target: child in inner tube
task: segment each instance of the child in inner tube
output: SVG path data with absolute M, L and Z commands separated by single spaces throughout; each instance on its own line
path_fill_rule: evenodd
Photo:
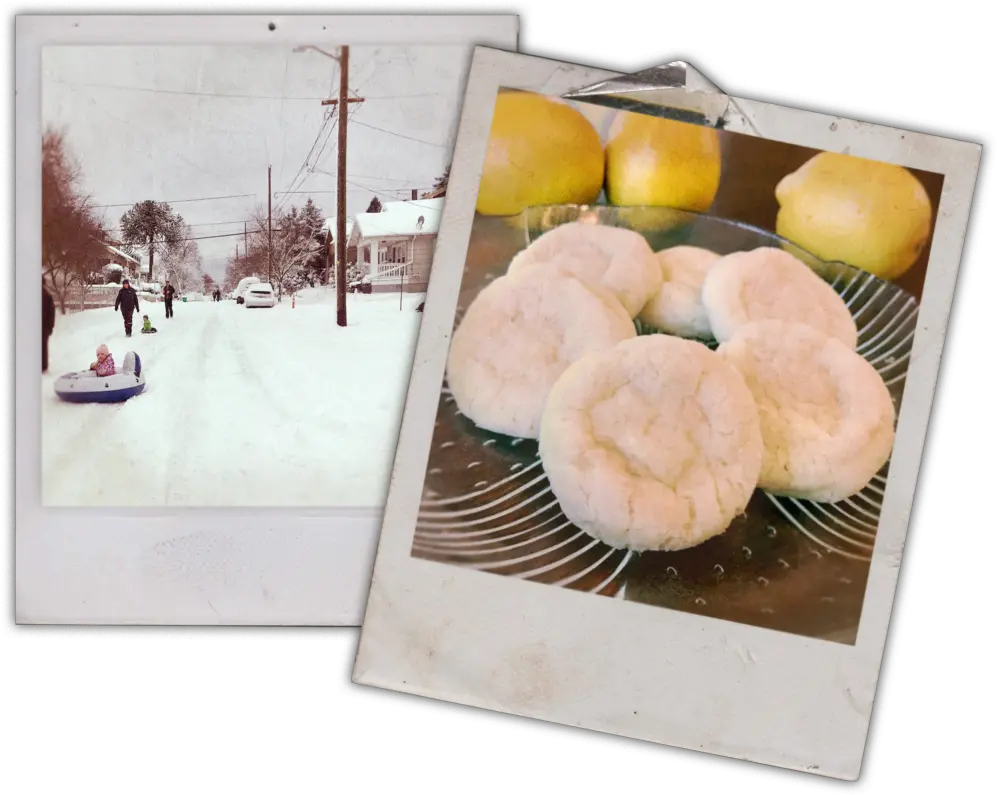
M 157 333 L 157 329 L 151 326 L 151 322 L 148 315 L 143 315 L 143 323 L 141 333 L 147 334 L 150 333 Z
M 90 370 L 94 371 L 98 377 L 105 377 L 115 375 L 115 366 L 113 358 L 106 344 L 102 344 L 96 349 L 97 361 L 90 365 Z

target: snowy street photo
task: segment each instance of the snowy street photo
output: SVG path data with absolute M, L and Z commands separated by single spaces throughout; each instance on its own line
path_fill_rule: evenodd
M 42 68 L 42 503 L 50 507 L 381 507 L 386 494 L 446 189 L 470 47 L 458 45 L 340 47 L 323 45 L 45 47 Z

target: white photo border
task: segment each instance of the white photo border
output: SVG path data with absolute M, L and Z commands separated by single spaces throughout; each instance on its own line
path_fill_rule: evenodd
M 361 619 L 382 512 L 378 509 L 65 509 L 41 507 L 40 377 L 15 378 L 15 620 L 26 624 L 285 625 L 357 625 Z M 53 45 L 154 45 L 231 44 L 470 45 L 481 43 L 514 49 L 518 46 L 519 18 L 509 15 L 342 15 L 338 16 L 140 15 L 25 15 L 16 17 L 15 174 L 15 372 L 40 374 L 39 299 L 41 152 L 41 56 L 43 47 Z
M 856 644 L 841 644 L 523 581 L 415 558 L 411 550 L 495 100 L 499 87 L 527 89 L 557 96 L 619 75 L 480 47 L 475 52 L 467 86 L 448 193 L 402 427 L 353 678 L 355 682 L 853 781 L 859 775 L 921 456 L 982 148 L 974 144 L 737 98 L 738 108 L 766 138 L 898 164 L 945 175 L 893 455 Z

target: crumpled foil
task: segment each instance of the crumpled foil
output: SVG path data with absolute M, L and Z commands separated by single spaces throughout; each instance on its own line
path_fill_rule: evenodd
M 741 110 L 737 100 L 727 95 L 696 68 L 683 61 L 673 61 L 635 73 L 615 78 L 564 94 L 561 98 L 622 110 L 752 134 L 758 134 L 750 120 Z

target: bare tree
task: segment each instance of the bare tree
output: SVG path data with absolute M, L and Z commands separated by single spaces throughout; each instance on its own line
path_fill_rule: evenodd
M 101 258 L 107 254 L 103 244 L 107 236 L 100 219 L 80 184 L 81 168 L 68 150 L 63 130 L 48 128 L 42 136 L 42 267 L 62 312 L 66 312 L 67 300 L 71 291 L 78 287 L 83 301 L 91 286 L 100 281 Z
M 279 214 L 272 235 L 272 251 L 268 249 L 268 235 L 267 214 L 261 208 L 255 211 L 250 223 L 248 262 L 262 264 L 264 270 L 269 269 L 273 286 L 279 302 L 285 292 L 294 292 L 307 282 L 307 269 L 322 250 L 322 244 L 313 227 L 312 221 L 293 207 Z

